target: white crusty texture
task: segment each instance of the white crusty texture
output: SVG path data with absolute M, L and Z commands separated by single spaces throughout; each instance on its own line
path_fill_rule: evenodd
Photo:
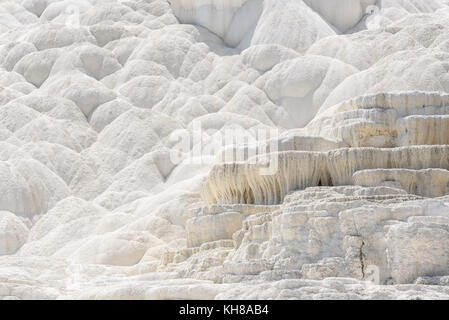
M 322 136 L 334 140 L 341 140 L 351 147 L 389 147 L 419 145 L 449 145 L 449 97 L 448 93 L 414 91 L 410 92 L 378 93 L 360 96 L 340 103 L 327 109 L 322 107 L 315 118 L 308 124 L 306 130 L 311 134 Z
M 6 211 L 0 211 L 0 255 L 6 255 L 15 253 L 26 241 L 28 236 L 29 229 L 22 220 L 17 216 L 10 212 Z
M 373 169 L 357 171 L 353 176 L 354 184 L 364 186 L 392 185 L 406 190 L 408 193 L 420 195 L 426 197 L 440 197 L 449 194 L 449 171 L 442 169 L 426 169 L 420 170 L 398 169 Z
M 449 299 L 449 1 L 441 0 L 5 0 L 0 1 L 0 299 Z M 246 141 L 237 144 L 222 138 L 231 130 L 245 132 Z M 180 148 L 179 134 L 190 137 L 196 154 Z
M 262 156 L 257 159 L 250 158 L 245 162 L 222 163 L 213 167 L 202 191 L 202 198 L 206 204 L 228 204 L 232 203 L 249 204 L 278 204 L 283 202 L 285 196 L 294 190 L 315 186 L 350 185 L 354 180 L 356 184 L 371 186 L 381 185 L 383 181 L 391 179 L 400 183 L 409 193 L 416 193 L 431 197 L 435 197 L 447 195 L 449 160 L 449 146 L 425 146 L 421 147 L 407 147 L 391 149 L 368 148 L 346 149 L 338 149 L 327 152 L 305 151 L 289 151 L 277 153 L 271 153 L 266 157 Z M 428 170 L 419 172 L 413 175 L 412 171 L 393 169 L 424 169 L 427 168 L 441 168 L 445 170 Z M 275 166 L 279 169 L 273 174 L 265 174 L 268 169 Z M 424 192 L 425 182 L 430 183 L 433 187 Z M 375 180 L 370 181 L 369 174 L 376 176 Z M 367 172 L 363 170 L 381 168 Z M 419 178 L 420 187 L 416 186 Z M 407 180 L 407 172 L 411 175 Z
M 385 187 L 368 188 L 354 187 L 319 187 L 293 193 L 288 196 L 279 210 L 251 216 L 244 221 L 240 237 L 240 244 L 236 250 L 228 256 L 224 264 L 224 272 L 233 275 L 275 275 L 275 270 L 282 279 L 281 270 L 291 271 L 296 270 L 302 278 L 319 280 L 330 277 L 350 277 L 365 281 L 372 266 L 378 266 L 380 283 L 413 283 L 418 277 L 447 275 L 448 253 L 444 246 L 448 243 L 448 231 L 447 204 L 437 200 L 418 200 L 401 190 Z M 439 254 L 446 258 L 441 260 L 429 258 L 434 254 Z M 424 247 L 422 252 L 415 249 L 419 242 Z M 431 235 L 430 228 L 434 231 L 436 235 Z

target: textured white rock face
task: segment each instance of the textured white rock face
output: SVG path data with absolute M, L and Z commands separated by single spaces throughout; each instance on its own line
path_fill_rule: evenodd
M 409 193 L 416 194 L 427 197 L 439 197 L 449 194 L 449 171 L 442 169 L 408 170 L 410 169 L 373 169 L 371 170 L 363 170 L 356 172 L 353 176 L 354 184 L 358 185 L 367 186 L 388 185 L 393 183 L 407 191 Z
M 15 253 L 27 240 L 29 230 L 22 220 L 11 212 L 1 211 L 0 220 L 0 255 L 7 255 Z
M 0 0 L 0 299 L 445 299 L 449 299 L 449 4 L 446 0 L 87 0 Z M 244 140 L 236 142 L 229 133 L 244 132 Z
M 449 146 L 413 147 L 388 149 L 373 148 L 339 149 L 327 152 L 305 151 L 289 151 L 270 154 L 268 159 L 263 159 L 254 163 L 250 162 L 225 163 L 214 166 L 210 173 L 209 178 L 202 191 L 202 197 L 205 203 L 212 204 L 228 204 L 233 203 L 256 204 L 278 204 L 282 202 L 287 194 L 295 190 L 315 186 L 350 185 L 353 181 L 357 184 L 368 186 L 378 186 L 384 181 L 395 181 L 399 183 L 409 192 L 434 197 L 447 195 L 449 160 Z M 274 162 L 279 169 L 274 174 L 266 175 L 260 170 L 266 166 L 271 166 Z M 432 170 L 415 171 L 406 169 L 423 169 L 426 168 L 443 168 Z M 426 190 L 426 183 L 432 186 Z M 376 178 L 370 180 L 370 174 Z M 384 170 L 381 168 L 393 168 Z M 365 169 L 375 169 L 369 171 Z
M 325 0 L 305 0 L 304 2 L 320 14 L 330 23 L 343 32 L 344 32 L 356 26 L 367 12 L 370 6 L 376 4 L 377 0 L 347 0 L 330 2 Z

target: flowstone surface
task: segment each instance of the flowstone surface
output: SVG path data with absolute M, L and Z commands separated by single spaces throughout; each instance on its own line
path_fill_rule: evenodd
M 132 0 L 4 0 L 0 2 L 0 299 L 449 299 L 449 0 Z

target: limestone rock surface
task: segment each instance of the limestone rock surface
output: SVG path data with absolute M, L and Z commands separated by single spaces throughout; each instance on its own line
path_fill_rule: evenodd
M 449 1 L 443 0 L 62 0 L 0 0 L 0 299 L 449 299 Z

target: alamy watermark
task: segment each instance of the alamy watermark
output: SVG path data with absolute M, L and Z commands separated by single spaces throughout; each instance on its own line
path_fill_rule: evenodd
M 172 148 L 170 154 L 170 160 L 173 164 L 177 165 L 181 163 L 201 165 L 202 164 L 208 164 L 212 165 L 218 162 L 228 163 L 233 162 L 242 162 L 259 166 L 259 174 L 264 175 L 272 175 L 276 173 L 278 169 L 278 158 L 274 155 L 279 149 L 279 129 L 265 127 L 248 129 L 237 126 L 226 128 L 220 130 L 214 129 L 204 129 L 200 121 L 194 120 L 191 125 L 190 130 L 182 129 L 174 131 L 170 136 L 170 141 L 175 144 Z

